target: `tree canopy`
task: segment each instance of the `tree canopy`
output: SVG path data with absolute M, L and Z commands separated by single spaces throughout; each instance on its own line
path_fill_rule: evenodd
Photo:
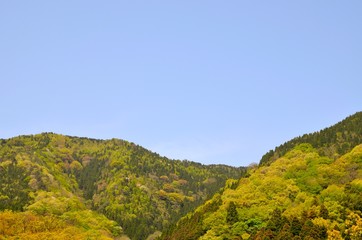
M 189 161 L 171 160 L 143 148 L 133 143 L 118 139 L 106 140 L 101 140 L 73 137 L 50 133 L 41 134 L 16 137 L 0 141 L 0 209 L 6 216 L 21 217 L 20 212 L 24 212 L 41 222 L 45 216 L 51 216 L 66 225 L 71 225 L 81 229 L 89 229 L 107 232 L 107 237 L 114 237 L 124 233 L 133 239 L 145 239 L 150 235 L 155 235 L 169 226 L 189 211 L 193 209 L 211 196 L 223 186 L 228 178 L 239 178 L 246 169 L 219 165 L 204 165 Z M 100 228 L 83 221 L 81 217 L 75 217 L 80 215 L 91 222 L 104 218 L 103 223 Z M 114 230 L 114 226 L 118 226 L 122 231 Z

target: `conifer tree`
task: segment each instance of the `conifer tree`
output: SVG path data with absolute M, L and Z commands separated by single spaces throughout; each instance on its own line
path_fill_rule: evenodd
M 232 200 L 229 204 L 228 209 L 227 207 L 227 211 L 226 222 L 231 225 L 232 225 L 237 222 L 238 222 L 238 215 L 235 203 Z
M 297 217 L 293 217 L 292 221 L 291 222 L 291 233 L 295 236 L 299 235 L 300 232 L 302 228 L 302 225 L 300 221 Z
M 319 213 L 320 217 L 321 217 L 325 219 L 328 219 L 329 215 L 329 211 L 328 210 L 323 203 L 320 207 L 320 215 Z

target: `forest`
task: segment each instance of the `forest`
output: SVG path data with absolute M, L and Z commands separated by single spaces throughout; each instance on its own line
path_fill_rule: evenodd
M 52 133 L 14 137 L 0 142 L 0 212 L 0 235 L 7 239 L 36 238 L 45 234 L 51 239 L 68 239 L 68 235 L 75 239 L 102 238 L 112 238 L 127 236 L 133 239 L 155 239 L 163 230 L 210 197 L 223 186 L 228 177 L 237 179 L 245 173 L 245 168 L 238 168 L 221 165 L 204 165 L 190 161 L 170 160 L 130 142 L 116 139 L 100 140 L 65 136 Z M 25 226 L 20 224 L 29 221 L 33 223 Z
M 324 129 L 320 131 L 303 135 L 295 138 L 279 146 L 265 154 L 260 161 L 260 165 L 268 165 L 275 160 L 282 156 L 287 152 L 291 150 L 293 147 L 302 143 L 309 143 L 318 150 L 319 154 L 330 157 L 331 158 L 335 158 L 350 151 L 355 146 L 362 143 L 362 112 L 358 112 L 348 117 L 342 121 L 330 127 Z
M 244 239 L 334 239 L 362 239 L 362 148 L 361 133 L 362 113 L 357 113 L 332 127 L 296 138 L 282 145 L 264 156 L 259 166 L 255 165 L 249 167 L 246 174 L 238 180 L 229 180 L 224 187 L 208 201 L 182 218 L 178 222 L 163 233 L 161 239 L 165 240 L 174 239 L 198 239 L 202 240 L 211 239 L 231 239 L 235 240 Z
M 292 239 L 343 239 L 358 240 L 362 238 L 362 113 L 359 112 L 328 128 L 292 139 L 264 155 L 259 164 L 236 168 L 223 165 L 205 165 L 185 160 L 170 160 L 133 143 L 118 139 L 102 140 L 74 137 L 51 133 L 21 136 L 0 140 L 0 239 L 122 239 L 199 240 Z

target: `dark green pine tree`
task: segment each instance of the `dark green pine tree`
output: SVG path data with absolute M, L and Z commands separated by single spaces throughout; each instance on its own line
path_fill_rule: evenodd
M 229 204 L 228 209 L 227 207 L 227 211 L 226 222 L 231 225 L 232 225 L 237 222 L 238 222 L 238 214 L 235 203 L 232 200 Z
M 324 204 L 323 203 L 320 207 L 320 215 L 319 213 L 320 217 L 321 217 L 325 219 L 328 219 L 329 217 L 329 212 L 327 208 L 326 208 Z
M 327 229 L 323 226 L 314 225 L 311 220 L 307 220 L 302 228 L 300 235 L 302 238 L 303 239 L 315 239 L 313 240 L 320 239 L 327 239 Z
M 285 218 L 283 216 L 282 218 L 282 213 L 280 209 L 275 209 L 272 213 L 270 218 L 267 224 L 266 229 L 270 229 L 276 236 L 276 233 L 280 231 L 284 224 L 287 222 Z
M 291 228 L 289 224 L 287 223 L 285 223 L 283 227 L 279 233 L 276 237 L 275 240 L 281 240 L 288 239 L 292 239 L 293 235 L 291 232 Z
M 16 161 L 14 161 L 6 167 L 1 166 L 0 169 L 0 210 L 9 209 L 15 211 L 22 211 L 24 206 L 30 201 L 29 191 L 30 192 L 28 183 L 30 178 L 27 175 L 26 170 L 16 165 Z
M 299 236 L 303 239 L 304 239 L 308 236 L 314 225 L 310 219 L 307 219 L 304 224 L 302 228 Z
M 327 239 L 327 229 L 323 226 L 314 225 L 311 230 L 309 235 L 314 239 Z
M 294 236 L 298 236 L 299 235 L 302 228 L 302 224 L 300 220 L 296 217 L 293 217 L 292 221 L 291 219 L 291 232 Z

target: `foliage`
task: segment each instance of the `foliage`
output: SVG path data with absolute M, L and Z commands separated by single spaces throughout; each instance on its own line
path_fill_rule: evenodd
M 260 165 L 247 168 L 235 168 L 222 165 L 204 165 L 190 161 L 170 160 L 130 142 L 115 139 L 105 140 L 72 137 L 49 133 L 17 137 L 0 141 L 0 239 L 110 239 L 121 238 L 124 233 L 133 239 L 154 239 L 164 232 L 159 238 L 169 240 L 212 239 L 362 239 L 362 144 L 362 113 L 360 112 L 333 126 L 316 133 L 303 135 L 282 145 L 263 157 Z M 232 177 L 239 180 L 226 180 Z
M 355 146 L 362 143 L 362 112 L 358 112 L 353 115 L 348 117 L 344 120 L 330 127 L 317 132 L 303 135 L 295 138 L 275 148 L 275 150 L 271 150 L 263 156 L 260 162 L 261 165 L 270 165 L 274 161 L 289 151 L 296 146 L 302 143 L 309 143 L 315 148 L 319 150 L 319 154 L 327 156 L 334 159 L 341 155 L 345 154 L 349 151 Z
M 235 203 L 232 200 L 229 204 L 229 205 L 227 209 L 226 222 L 231 225 L 236 224 L 234 223 L 238 222 L 238 214 L 237 212 Z
M 64 229 L 70 226 L 76 226 L 72 231 L 81 229 L 82 236 L 84 228 L 87 232 L 104 233 L 108 237 L 117 237 L 120 233 L 119 228 L 133 239 L 146 239 L 149 235 L 156 236 L 167 227 L 171 225 L 188 212 L 206 200 L 222 187 L 228 178 L 239 178 L 244 171 L 244 168 L 236 168 L 223 165 L 204 165 L 189 161 L 171 160 L 149 151 L 133 143 L 117 139 L 107 140 L 100 140 L 72 137 L 50 133 L 22 136 L 0 141 L 0 210 L 26 211 L 34 215 L 39 221 L 48 216 L 63 222 Z M 111 220 L 117 221 L 115 226 Z
M 361 112 L 334 127 L 321 131 L 317 137 L 311 136 L 302 140 L 311 140 L 297 145 L 289 145 L 282 151 L 278 149 L 279 158 L 249 169 L 248 173 L 235 184 L 227 183 L 220 193 L 216 194 L 212 199 L 183 218 L 169 231 L 162 234 L 161 239 L 177 239 L 188 231 L 199 239 L 332 239 L 362 239 L 362 233 L 362 145 L 361 126 Z M 345 127 L 351 137 L 337 139 L 332 136 Z M 337 146 L 343 145 L 345 140 L 349 146 L 342 156 Z M 324 145 L 316 148 L 319 137 L 323 138 Z M 325 150 L 328 145 L 330 151 L 336 151 L 336 154 L 325 154 Z M 218 207 L 208 209 L 206 205 L 213 205 Z M 185 221 L 194 222 L 191 226 Z M 327 134 L 332 139 L 324 138 Z
M 93 222 L 98 226 L 86 227 L 74 222 L 72 224 L 69 220 L 65 220 L 56 216 L 50 215 L 43 216 L 28 212 L 14 212 L 7 210 L 0 213 L 0 239 L 32 239 L 36 240 L 41 239 L 57 239 L 61 240 L 66 239 L 112 239 L 112 234 L 108 229 L 113 227 L 116 223 L 109 221 L 104 224 L 98 225 L 98 220 L 103 217 L 86 216 L 80 213 L 83 218 L 81 222 Z M 75 212 L 72 214 L 78 216 L 79 212 Z M 119 229 L 117 234 L 120 234 Z
M 15 210 L 22 210 L 26 204 L 30 199 L 28 193 L 30 192 L 30 188 L 28 186 L 29 178 L 26 174 L 26 172 L 24 168 L 20 166 L 14 161 L 8 161 L 0 162 L 0 210 L 8 209 Z

